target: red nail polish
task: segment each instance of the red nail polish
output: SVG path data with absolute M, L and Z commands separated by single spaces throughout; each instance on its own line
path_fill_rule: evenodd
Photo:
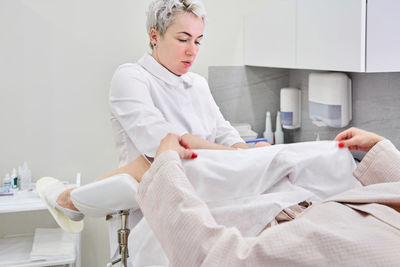
M 345 146 L 343 142 L 341 142 L 338 144 L 339 148 L 343 148 Z
M 192 152 L 192 157 L 190 158 L 194 159 L 198 157 L 198 155 L 196 153 Z

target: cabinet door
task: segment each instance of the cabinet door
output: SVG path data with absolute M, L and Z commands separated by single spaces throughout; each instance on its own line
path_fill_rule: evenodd
M 368 0 L 367 23 L 367 65 L 366 72 L 381 72 L 400 71 L 400 55 L 399 51 L 400 47 L 400 1 L 396 0 Z
M 297 68 L 365 72 L 365 33 L 366 11 L 366 0 L 297 0 Z
M 256 14 L 252 14 L 245 17 L 244 28 L 244 33 L 245 65 L 273 67 L 295 68 L 295 52 L 296 0 L 266 0 L 266 7 L 262 12 Z

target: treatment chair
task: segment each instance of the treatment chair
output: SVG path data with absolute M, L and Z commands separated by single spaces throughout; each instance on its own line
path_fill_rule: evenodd
M 120 215 L 121 223 L 121 228 L 117 231 L 120 258 L 111 262 L 107 266 L 112 266 L 120 262 L 122 267 L 127 267 L 129 254 L 128 249 L 128 238 L 130 231 L 127 227 L 127 221 L 130 210 L 135 210 L 139 208 L 136 199 L 137 190 L 139 185 L 134 178 L 127 174 L 120 174 L 92 183 L 77 188 L 71 192 L 71 199 L 76 207 L 87 216 L 96 217 L 107 217 L 111 215 L 118 214 Z

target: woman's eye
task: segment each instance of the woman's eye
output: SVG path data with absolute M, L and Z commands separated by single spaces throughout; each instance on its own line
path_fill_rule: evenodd
M 183 43 L 187 41 L 188 40 L 179 39 L 179 41 Z
M 197 41 L 197 42 L 194 43 L 197 45 L 201 45 L 201 43 Z

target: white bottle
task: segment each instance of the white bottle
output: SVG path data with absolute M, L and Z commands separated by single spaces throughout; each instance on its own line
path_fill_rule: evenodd
M 277 114 L 276 123 L 276 130 L 274 136 L 275 134 L 275 144 L 283 144 L 284 142 L 284 136 L 283 131 L 281 125 L 280 113 L 278 110 Z
M 18 169 L 18 174 L 20 185 L 20 189 L 23 190 L 24 190 L 23 188 L 24 182 L 24 178 L 25 176 L 24 171 L 22 166 L 19 166 Z
M 273 144 L 274 142 L 274 135 L 272 131 L 271 115 L 269 111 L 266 114 L 266 123 L 264 135 L 264 138 L 266 138 L 268 143 Z
M 3 187 L 5 192 L 10 192 L 12 187 L 12 181 L 9 173 L 7 173 L 4 178 L 3 181 Z
M 31 172 L 28 166 L 27 162 L 24 162 L 23 166 L 20 170 L 20 178 L 21 187 L 20 185 L 21 190 L 27 190 L 31 189 L 31 182 L 32 178 L 31 176 Z

